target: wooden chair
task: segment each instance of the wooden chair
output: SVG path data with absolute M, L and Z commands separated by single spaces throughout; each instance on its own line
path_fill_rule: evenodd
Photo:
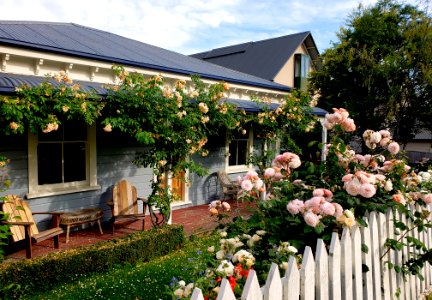
M 32 213 L 27 202 L 14 195 L 7 195 L 2 207 L 3 212 L 8 213 L 8 220 L 3 223 L 11 225 L 10 229 L 12 236 L 12 240 L 15 242 L 25 240 L 26 248 L 26 258 L 32 258 L 32 244 L 37 243 L 54 237 L 54 247 L 58 249 L 60 248 L 59 243 L 59 235 L 64 231 L 59 225 L 59 218 L 62 212 L 34 212 Z M 52 228 L 44 231 L 39 232 L 33 217 L 33 214 L 52 214 Z
M 147 205 L 146 199 L 138 197 L 136 187 L 132 185 L 126 180 L 121 180 L 114 186 L 113 191 L 113 196 L 111 200 L 107 203 L 111 208 L 112 213 L 112 217 L 110 221 L 111 225 L 112 232 L 114 235 L 115 225 L 116 221 L 121 219 L 132 220 L 142 220 L 142 230 L 144 230 L 145 222 L 145 216 Z M 143 212 L 141 213 L 138 212 L 138 200 L 143 201 Z
M 229 199 L 233 199 L 237 200 L 237 195 L 239 191 L 239 186 L 237 182 L 231 180 L 225 171 L 221 170 L 217 172 L 217 173 L 219 180 L 220 183 L 222 187 L 223 196 L 223 200 L 227 199 L 226 196 Z

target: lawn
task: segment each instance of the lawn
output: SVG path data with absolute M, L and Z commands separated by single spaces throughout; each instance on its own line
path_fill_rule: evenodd
M 86 275 L 69 284 L 62 284 L 48 292 L 40 293 L 31 296 L 26 296 L 26 299 L 117 299 L 172 299 L 172 294 L 169 289 L 169 285 L 173 278 L 181 278 L 189 283 L 197 272 L 206 268 L 204 261 L 201 257 L 207 255 L 207 250 L 209 246 L 216 246 L 219 242 L 219 238 L 216 234 L 202 237 L 193 237 L 186 243 L 184 248 L 173 253 L 146 263 L 139 263 L 135 265 L 117 266 L 105 273 Z

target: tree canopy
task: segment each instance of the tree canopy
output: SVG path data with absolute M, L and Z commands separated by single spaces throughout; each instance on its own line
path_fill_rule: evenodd
M 404 144 L 408 143 L 420 130 L 431 129 L 432 99 L 432 32 L 430 15 L 418 7 L 398 3 L 393 0 L 380 0 L 374 6 L 366 7 L 360 6 L 348 18 L 345 26 L 340 29 L 337 42 L 322 54 L 322 68 L 311 75 L 311 88 L 320 95 L 320 107 L 330 110 L 334 107 L 346 107 L 356 120 L 359 134 L 368 129 L 387 128 L 391 130 L 395 139 Z

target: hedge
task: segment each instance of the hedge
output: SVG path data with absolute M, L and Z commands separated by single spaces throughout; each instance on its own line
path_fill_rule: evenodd
M 40 291 L 48 290 L 60 283 L 73 281 L 83 275 L 98 272 L 105 272 L 114 265 L 123 264 L 133 264 L 139 261 L 148 261 L 154 258 L 162 256 L 182 247 L 185 241 L 185 236 L 182 225 L 171 225 L 134 233 L 125 237 L 97 243 L 90 246 L 84 246 L 74 249 L 66 250 L 30 259 L 0 264 L 0 299 L 17 299 L 24 295 Z

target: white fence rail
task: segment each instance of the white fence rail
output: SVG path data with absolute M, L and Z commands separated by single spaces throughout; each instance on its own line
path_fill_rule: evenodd
M 352 299 L 357 300 L 386 299 L 417 300 L 422 293 L 432 285 L 432 269 L 430 264 L 426 263 L 422 271 L 424 280 L 420 280 L 418 276 L 409 275 L 403 278 L 402 274 L 388 268 L 387 260 L 398 266 L 410 259 L 409 253 L 416 250 L 406 247 L 401 251 L 386 251 L 384 244 L 387 238 L 395 238 L 393 220 L 396 218 L 411 227 L 404 216 L 394 215 L 391 210 L 385 215 L 380 213 L 372 212 L 365 220 L 369 227 L 362 228 L 355 226 L 351 229 L 345 228 L 340 239 L 337 233 L 334 232 L 328 248 L 321 239 L 317 241 L 315 257 L 310 247 L 306 247 L 300 270 L 295 260 L 292 256 L 284 277 L 280 277 L 279 270 L 277 264 L 272 264 L 264 287 L 260 286 L 255 271 L 251 270 L 244 288 L 241 299 L 248 300 L 313 300 L 318 299 L 327 300 Z M 236 299 L 227 280 L 223 278 L 217 300 L 232 300 Z M 432 245 L 431 229 L 420 233 L 412 232 L 411 236 L 419 239 L 430 249 Z M 201 290 L 195 287 L 191 300 L 204 300 Z M 361 251 L 363 243 L 369 248 L 367 253 Z M 362 265 L 368 266 L 369 271 L 363 272 Z

